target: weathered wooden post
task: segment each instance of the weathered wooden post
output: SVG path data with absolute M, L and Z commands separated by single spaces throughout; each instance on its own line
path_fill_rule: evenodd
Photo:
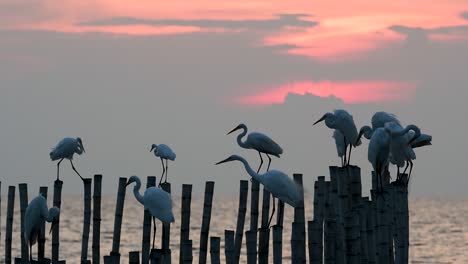
M 9 186 L 8 191 L 7 209 L 6 224 L 5 245 L 5 264 L 11 264 L 12 259 L 11 258 L 12 236 L 12 231 L 14 211 L 15 191 L 16 187 L 14 186 Z
M 133 251 L 129 252 L 129 264 L 140 264 L 139 253 L 139 251 Z
M 246 180 L 241 180 L 240 182 L 239 199 L 239 206 L 238 211 L 237 224 L 235 236 L 235 252 L 234 263 L 239 263 L 240 254 L 241 252 L 244 229 L 245 218 L 247 209 L 248 189 L 248 181 Z
M 395 250 L 395 263 L 398 264 L 404 263 L 408 263 L 409 249 L 409 226 L 408 197 L 408 190 L 406 185 L 400 185 L 395 185 L 395 189 L 396 227 Z M 401 175 L 403 182 L 407 182 L 407 175 Z
M 102 179 L 102 175 L 96 174 L 94 177 L 93 203 L 93 229 L 92 252 L 92 264 L 100 264 L 100 235 L 101 213 L 101 199 Z
M 207 247 L 209 234 L 209 230 L 211 218 L 212 202 L 215 182 L 211 181 L 207 181 L 205 186 L 204 203 L 203 211 L 202 224 L 200 233 L 200 237 L 199 260 L 199 264 L 205 264 L 207 257 Z
M 191 264 L 193 260 L 192 249 L 192 240 L 184 240 L 183 249 L 183 263 L 186 264 Z
M 377 232 L 375 227 L 376 227 L 376 221 L 375 201 L 366 201 L 366 211 L 367 233 L 367 237 L 368 259 L 368 263 L 371 264 L 376 264 L 377 262 L 376 255 L 377 257 L 376 246 L 376 234 Z M 373 191 L 370 192 L 373 193 Z
M 220 242 L 221 238 L 219 237 L 210 237 L 210 254 L 211 264 L 220 264 Z
M 270 215 L 269 214 L 270 196 L 270 192 L 263 188 L 262 212 L 261 227 L 259 231 L 258 256 L 258 264 L 268 264 L 269 248 L 269 232 L 268 223 Z
M 45 255 L 45 240 L 46 242 L 45 235 L 45 222 L 44 222 L 41 227 L 41 231 L 38 238 L 38 260 L 40 261 L 44 259 Z M 41 186 L 39 192 L 46 200 L 47 202 L 47 197 L 48 187 L 46 186 Z
M 56 220 L 56 224 L 54 226 L 52 230 L 52 264 L 56 264 L 59 263 L 59 256 L 60 234 L 59 235 L 60 228 L 60 215 L 59 215 Z M 58 208 L 61 209 L 61 202 L 62 190 L 63 182 L 60 180 L 55 180 L 54 183 L 53 203 L 53 207 L 54 206 Z
M 161 246 L 164 262 L 162 263 L 166 264 L 170 264 L 172 259 L 171 255 L 172 257 L 170 246 L 170 223 L 163 223 L 162 226 L 162 248 Z M 165 182 L 161 184 L 161 188 L 165 191 L 170 194 L 171 192 L 171 184 L 167 182 Z
M 313 206 L 314 219 L 313 223 L 309 222 L 308 226 L 309 252 L 309 263 L 322 263 L 323 259 L 323 230 L 325 210 L 325 205 L 326 201 L 325 199 L 326 193 L 325 195 L 326 190 L 325 177 L 323 176 L 319 176 L 317 181 L 315 181 L 314 186 L 314 202 L 313 200 L 314 208 Z
M 367 209 L 369 198 L 367 197 L 363 197 L 360 205 L 358 209 L 359 214 L 360 230 L 361 256 L 361 263 L 369 263 L 368 244 L 368 233 L 367 235 L 368 229 L 368 222 L 367 215 L 368 209 Z
M 190 226 L 191 203 L 192 187 L 192 185 L 187 184 L 183 184 L 182 187 L 182 191 L 181 214 L 180 237 L 180 245 L 179 263 L 182 264 L 183 262 L 183 245 L 184 241 L 189 240 Z
M 116 206 L 115 213 L 114 223 L 113 238 L 112 249 L 110 253 L 110 263 L 120 263 L 120 255 L 119 248 L 120 250 L 121 230 L 122 222 L 124 205 L 126 192 L 126 188 L 127 178 L 123 177 L 119 177 L 119 181 Z
M 273 263 L 276 264 L 281 264 L 282 262 L 282 241 L 283 227 L 281 226 L 276 225 L 272 227 L 273 233 Z
M 251 192 L 250 225 L 250 234 L 249 232 L 250 241 L 255 241 L 255 245 L 251 244 L 250 248 L 247 245 L 247 250 L 250 254 L 251 258 L 250 259 L 251 263 L 257 263 L 257 235 L 258 227 L 259 205 L 259 193 L 260 187 L 258 181 L 252 178 L 251 183 Z M 246 234 L 246 240 L 249 239 Z M 248 260 L 249 262 L 249 257 Z
M 336 238 L 336 212 L 335 207 L 336 195 L 333 195 L 331 182 L 326 181 L 325 184 L 325 201 L 324 236 L 324 264 L 335 264 L 336 250 L 335 244 Z
M 257 245 L 257 237 L 256 232 L 258 231 L 249 230 L 245 232 L 246 240 L 247 261 L 248 264 L 256 264 L 256 260 L 257 258 L 256 254 L 257 250 L 256 251 Z
M 320 246 L 323 242 L 319 239 L 321 235 L 320 233 L 321 229 L 320 227 L 321 223 L 320 222 L 316 222 L 316 220 L 312 220 L 314 221 L 308 221 L 307 229 L 308 241 L 309 263 L 312 264 L 318 263 L 322 263 L 322 259 L 323 251 L 320 250 L 324 248 Z
M 235 256 L 234 255 L 234 247 L 235 249 L 234 240 L 235 232 L 231 230 L 225 230 L 225 252 L 226 264 L 232 264 L 234 261 Z
M 301 195 L 301 201 L 298 206 L 294 207 L 294 223 L 296 223 L 296 235 L 299 237 L 296 237 L 297 241 L 297 246 L 296 251 L 299 263 L 306 263 L 306 240 L 305 235 L 306 237 L 305 219 L 304 204 L 303 181 L 303 175 L 297 173 L 293 175 L 294 180 L 300 189 Z
M 81 257 L 81 263 L 83 264 L 90 263 L 90 261 L 88 261 L 88 245 L 90 228 L 91 218 L 91 197 L 92 179 L 90 178 L 85 178 L 84 180 L 83 178 L 84 190 L 84 205 L 83 228 L 82 238 Z
M 147 209 L 144 209 L 143 225 L 142 240 L 142 264 L 148 264 L 149 262 L 150 251 L 151 237 L 151 233 L 152 217 L 150 213 Z M 156 177 L 154 176 L 148 176 L 147 179 L 146 188 L 154 187 L 156 184 Z
M 382 264 L 390 264 L 390 257 L 388 248 L 389 248 L 388 240 L 389 236 L 389 229 L 388 222 L 386 218 L 386 207 L 384 193 L 380 193 L 375 195 L 377 206 L 377 245 L 378 243 L 377 251 L 378 259 L 377 263 Z
M 28 246 L 27 242 L 24 237 L 25 227 L 24 228 L 25 212 L 28 205 L 28 195 L 27 184 L 25 183 L 20 183 L 19 186 L 20 203 L 21 223 L 21 262 L 25 263 L 29 261 Z

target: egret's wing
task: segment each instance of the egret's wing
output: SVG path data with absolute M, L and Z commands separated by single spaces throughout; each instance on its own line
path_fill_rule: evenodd
M 248 135 L 248 140 L 252 147 L 258 150 L 264 151 L 271 154 L 275 155 L 279 155 L 283 153 L 283 149 L 276 142 L 266 135 L 258 132 L 253 132 Z

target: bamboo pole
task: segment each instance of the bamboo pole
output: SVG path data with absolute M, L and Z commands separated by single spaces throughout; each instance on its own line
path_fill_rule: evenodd
M 28 205 L 28 195 L 27 184 L 25 183 L 20 183 L 19 186 L 20 203 L 21 223 L 21 262 L 25 262 L 29 261 L 28 246 L 28 244 L 24 236 L 25 229 L 24 225 L 25 217 L 25 212 Z
M 388 222 L 386 218 L 386 206 L 385 202 L 384 193 L 376 195 L 377 209 L 377 241 L 378 245 L 377 249 L 378 255 L 378 264 L 386 264 L 390 263 L 390 259 L 389 252 L 388 248 L 389 248 L 388 242 L 389 232 Z
M 84 264 L 88 263 L 88 245 L 90 228 L 91 216 L 91 195 L 92 179 L 90 178 L 86 178 L 83 180 L 84 188 L 84 205 L 83 228 L 82 238 L 81 257 L 81 263 Z
M 323 230 L 324 228 L 324 263 L 329 264 L 329 263 L 334 264 L 335 260 L 336 252 L 335 253 L 336 227 L 335 198 L 337 198 L 333 196 L 331 182 L 327 181 L 325 184 L 325 206 L 324 225 Z
M 102 175 L 96 174 L 94 177 L 93 203 L 93 228 L 92 251 L 92 264 L 100 264 L 100 235 L 101 213 L 101 199 L 102 179 Z
M 139 251 L 132 251 L 130 252 L 129 253 L 129 264 L 140 264 Z
M 304 201 L 303 184 L 303 175 L 297 173 L 293 175 L 294 180 L 299 187 L 301 195 L 301 201 L 298 206 L 294 207 L 294 222 L 298 225 L 299 231 L 296 233 L 299 235 L 298 240 L 298 248 L 297 248 L 300 259 L 299 258 L 300 263 L 306 263 L 306 239 L 305 234 L 306 236 L 305 219 Z
M 171 263 L 172 257 L 171 259 L 170 240 L 170 223 L 163 223 L 162 226 L 162 248 L 161 246 L 163 257 L 163 263 Z M 171 185 L 169 182 L 165 182 L 161 184 L 161 188 L 165 191 L 170 194 L 171 192 Z
M 408 198 L 407 185 L 395 185 L 395 211 L 396 221 L 395 254 L 395 263 L 398 264 L 404 263 L 408 263 L 408 252 L 409 242 L 407 228 L 408 228 L 407 224 L 409 220 L 408 217 Z M 406 182 L 407 176 L 406 174 L 400 176 L 403 178 L 403 182 Z
M 257 231 L 250 230 L 245 232 L 246 240 L 247 261 L 247 264 L 256 264 L 256 260 L 257 258 L 256 254 L 257 250 L 256 251 L 257 245 L 257 234 L 256 236 Z
M 303 237 L 305 236 L 302 223 L 293 222 L 292 224 L 291 243 L 291 257 L 292 263 L 304 263 L 306 262 L 306 258 L 305 251 L 302 250 Z
M 309 238 L 315 241 L 323 241 L 323 230 L 325 210 L 325 205 L 326 201 L 325 196 L 326 196 L 325 183 L 325 176 L 319 176 L 317 181 L 314 184 L 314 199 L 313 203 L 314 205 L 313 210 L 314 216 L 314 225 L 309 228 L 314 231 L 314 235 L 309 234 Z M 321 242 L 312 248 L 309 244 L 309 249 L 310 263 L 322 263 L 323 259 L 323 243 Z M 309 240 L 309 243 L 313 242 Z
M 367 235 L 368 228 L 367 209 L 369 198 L 367 197 L 363 197 L 360 205 L 358 209 L 359 214 L 360 230 L 361 253 L 361 263 L 369 263 L 368 244 L 368 233 Z
M 183 246 L 183 263 L 186 264 L 191 264 L 193 260 L 192 249 L 192 240 L 185 240 Z
M 234 240 L 235 232 L 231 230 L 225 230 L 225 252 L 226 264 L 232 264 L 234 261 L 234 249 L 235 245 L 234 244 Z
M 144 209 L 143 225 L 142 240 L 142 255 L 141 260 L 142 258 L 142 264 L 148 264 L 149 262 L 150 253 L 151 235 L 152 230 L 151 229 L 152 221 L 152 217 L 150 213 L 147 209 Z M 156 184 L 156 177 L 154 176 L 148 176 L 147 179 L 146 188 L 154 187 Z
M 220 242 L 221 238 L 219 237 L 210 237 L 210 254 L 211 264 L 220 264 Z
M 283 227 L 281 226 L 276 225 L 272 227 L 273 231 L 273 263 L 276 264 L 281 264 L 282 262 L 282 241 Z
M 269 232 L 268 223 L 270 215 L 269 213 L 270 199 L 270 192 L 264 188 L 263 189 L 262 209 L 261 228 L 259 229 L 258 260 L 258 264 L 264 264 L 268 263 L 269 247 Z
M 215 182 L 211 181 L 207 181 L 205 187 L 204 202 L 203 213 L 202 224 L 200 234 L 200 239 L 199 260 L 199 264 L 205 264 L 207 257 L 207 248 L 211 218 L 212 202 Z
M 60 233 L 59 235 L 60 229 L 60 215 L 59 215 L 56 220 L 57 225 L 56 223 L 54 226 L 52 230 L 52 264 L 56 264 L 59 263 L 59 255 L 60 237 Z M 57 208 L 61 209 L 61 202 L 62 190 L 63 182 L 60 180 L 55 180 L 54 183 L 53 204 L 53 206 L 57 207 Z
M 323 246 L 321 246 L 323 243 L 321 237 L 322 239 L 322 233 L 321 233 L 323 230 L 322 223 L 318 222 L 315 220 L 311 221 L 308 221 L 308 243 L 309 259 L 309 263 L 311 264 L 322 263 L 323 257 Z
M 376 254 L 376 241 L 375 214 L 375 201 L 366 201 L 366 211 L 367 232 L 367 237 L 368 259 L 368 263 L 371 264 L 375 264 L 377 263 Z
M 192 185 L 187 184 L 183 184 L 182 187 L 182 194 L 181 211 L 181 215 L 180 238 L 180 245 L 179 264 L 183 263 L 183 246 L 184 241 L 189 240 L 190 226 L 191 203 L 192 189 Z
M 120 255 L 119 248 L 120 250 L 121 230 L 122 222 L 124 205 L 126 192 L 126 188 L 127 178 L 123 177 L 119 177 L 119 181 L 116 206 L 115 213 L 114 225 L 113 236 L 112 250 L 110 253 L 110 257 L 115 261 L 120 262 Z
M 40 261 L 44 259 L 45 255 L 45 240 L 46 242 L 45 235 L 45 222 L 43 222 L 41 228 L 41 232 L 39 233 L 38 242 L 38 260 Z M 48 187 L 46 186 L 41 186 L 39 192 L 46 200 L 47 202 L 47 197 Z
M 11 258 L 12 236 L 12 230 L 14 213 L 15 191 L 16 187 L 14 186 L 9 186 L 8 191 L 7 209 L 6 224 L 5 245 L 5 263 L 7 264 L 11 264 Z
M 250 261 L 251 259 L 252 263 L 256 263 L 257 261 L 257 234 L 258 228 L 259 206 L 259 196 L 260 186 L 258 181 L 254 179 L 252 179 L 251 183 L 251 192 L 250 225 L 250 229 L 251 233 L 249 233 L 250 238 L 251 236 L 251 241 L 255 241 L 255 246 L 247 247 L 247 250 L 252 250 L 250 256 L 251 256 Z
M 330 173 L 331 184 L 332 192 L 332 199 L 334 200 L 335 216 L 335 235 L 336 239 L 335 250 L 335 260 L 337 264 L 345 264 L 346 262 L 345 232 L 344 225 L 344 219 L 343 210 L 344 204 L 346 200 L 346 196 L 343 196 L 343 189 L 342 178 L 340 175 L 340 167 L 333 166 L 329 167 Z
M 239 263 L 239 260 L 241 252 L 243 236 L 245 219 L 247 209 L 248 189 L 248 181 L 246 180 L 241 180 L 240 182 L 239 197 L 239 206 L 238 211 L 237 224 L 235 236 L 235 252 L 234 263 Z
M 349 191 L 348 195 L 351 202 L 351 205 L 349 209 L 354 209 L 359 207 L 362 201 L 361 197 L 362 197 L 361 171 L 360 167 L 356 166 L 347 166 L 346 169 L 347 171 Z

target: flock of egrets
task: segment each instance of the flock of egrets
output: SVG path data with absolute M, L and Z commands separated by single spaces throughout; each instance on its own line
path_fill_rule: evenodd
M 360 145 L 362 136 L 370 140 L 368 150 L 368 159 L 377 175 L 378 187 L 382 190 L 382 177 L 388 170 L 390 163 L 397 166 L 397 173 L 396 182 L 403 184 L 407 184 L 413 168 L 413 161 L 416 157 L 414 148 L 431 145 L 432 137 L 422 133 L 416 125 L 409 125 L 404 128 L 395 115 L 384 112 L 377 112 L 372 116 L 371 126 L 364 126 L 358 131 L 352 116 L 346 110 L 336 110 L 332 113 L 327 113 L 313 125 L 324 121 L 327 127 L 334 130 L 333 134 L 338 155 L 341 159 L 341 166 L 349 166 L 352 149 Z M 246 124 L 240 124 L 227 134 L 230 134 L 238 130 L 244 130 L 237 137 L 237 142 L 240 147 L 257 151 L 260 158 L 260 164 L 256 172 L 244 158 L 237 155 L 233 155 L 215 164 L 219 164 L 236 160 L 242 162 L 248 174 L 257 181 L 276 198 L 295 208 L 301 201 L 303 196 L 294 181 L 286 174 L 277 170 L 270 170 L 271 155 L 278 157 L 284 152 L 277 143 L 265 134 L 254 132 L 247 134 L 247 128 Z M 154 150 L 154 155 L 161 160 L 163 170 L 158 187 L 151 187 L 146 190 L 143 195 L 140 194 L 141 182 L 137 176 L 131 176 L 126 184 L 136 183 L 133 190 L 135 198 L 152 214 L 154 226 L 156 218 L 164 223 L 174 222 L 171 195 L 160 188 L 164 176 L 167 183 L 168 160 L 174 161 L 176 157 L 175 153 L 165 144 L 152 144 L 150 152 Z M 25 239 L 31 248 L 39 236 L 40 228 L 45 221 L 53 223 L 61 211 L 56 206 L 47 211 L 47 200 L 40 195 L 31 201 L 26 210 L 25 233 Z M 51 161 L 60 160 L 57 164 L 57 180 L 59 180 L 60 163 L 65 159 L 69 160 L 73 169 L 79 177 L 83 179 L 73 165 L 73 157 L 75 153 L 80 155 L 85 152 L 81 138 L 65 138 L 56 145 L 50 153 Z M 265 173 L 259 173 L 263 163 L 262 153 L 268 158 L 268 165 Z M 405 174 L 409 166 L 409 174 L 406 182 L 402 182 L 401 175 Z M 273 200 L 273 208 L 268 225 L 269 226 L 275 211 L 275 204 Z M 401 167 L 405 167 L 404 172 L 400 173 Z M 153 249 L 155 238 L 153 233 Z

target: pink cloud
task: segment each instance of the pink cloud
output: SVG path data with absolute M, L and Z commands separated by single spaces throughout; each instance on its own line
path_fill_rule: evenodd
M 321 97 L 328 97 L 333 96 L 338 98 L 349 104 L 358 103 L 371 103 L 395 101 L 403 101 L 411 98 L 416 88 L 414 84 L 405 82 L 383 81 L 321 81 L 319 82 L 306 81 L 302 82 L 296 82 L 292 84 L 283 85 L 245 96 L 235 99 L 236 103 L 251 105 L 263 105 L 280 104 L 284 103 L 288 94 L 304 95 L 309 94 Z

